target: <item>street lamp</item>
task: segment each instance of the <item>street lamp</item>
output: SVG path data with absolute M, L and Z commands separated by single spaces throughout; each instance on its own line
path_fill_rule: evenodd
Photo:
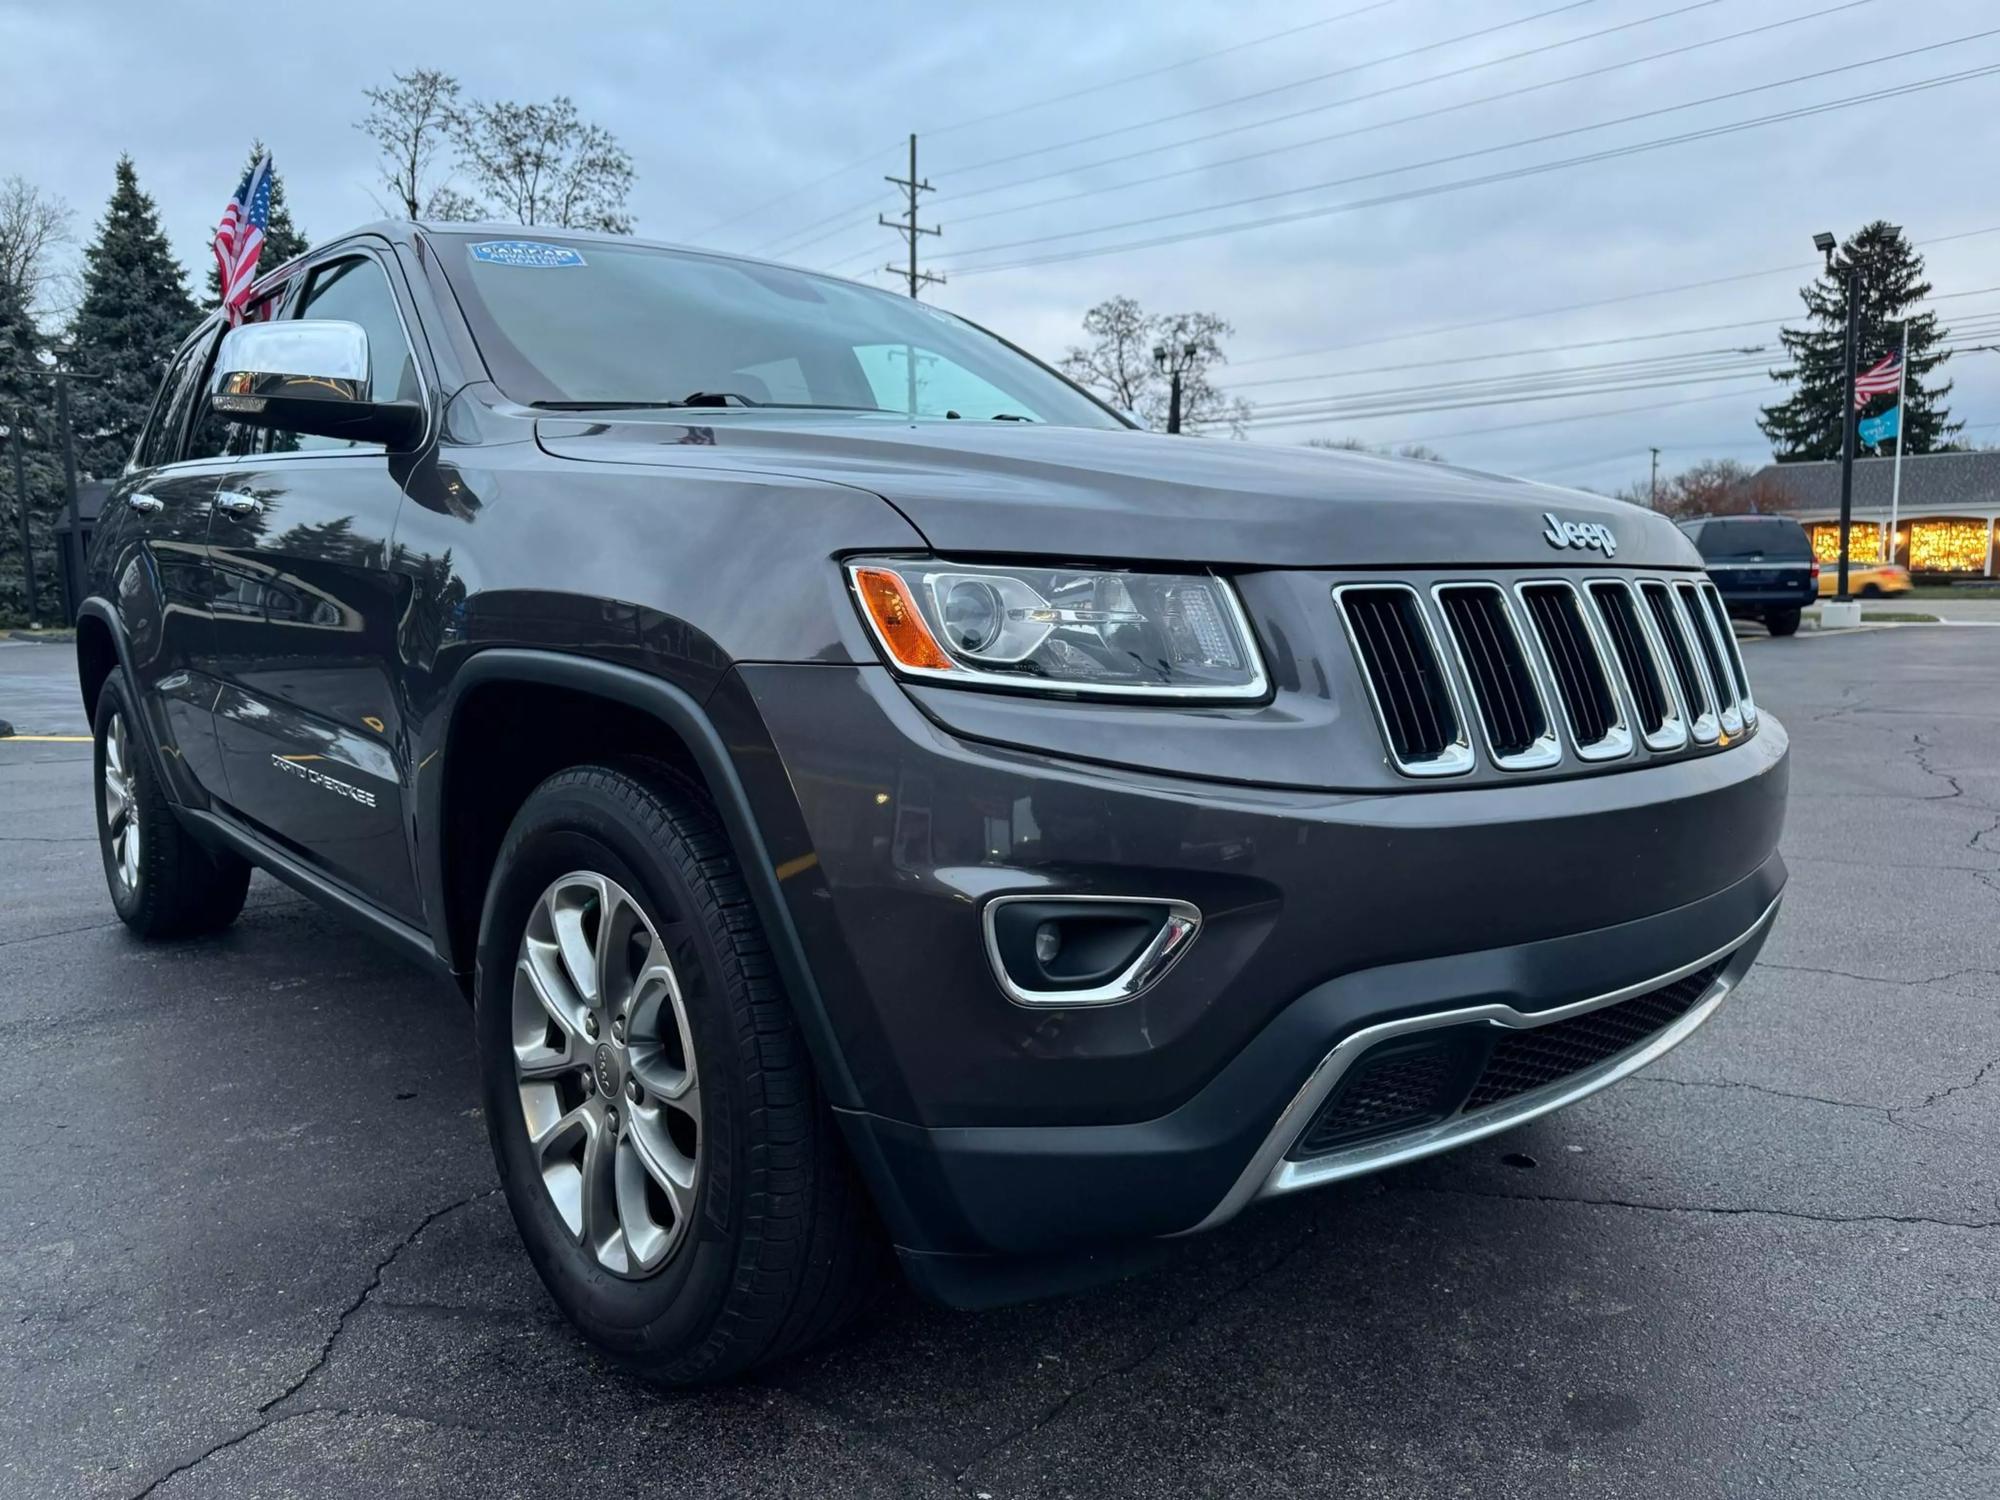
M 1170 394 L 1167 433 L 1176 434 L 1181 432 L 1182 405 L 1182 380 L 1184 370 L 1190 367 L 1200 351 L 1200 346 L 1191 340 L 1179 349 L 1180 359 L 1174 360 L 1172 351 L 1165 344 L 1155 345 L 1152 352 L 1156 371 L 1168 374 L 1170 382 Z

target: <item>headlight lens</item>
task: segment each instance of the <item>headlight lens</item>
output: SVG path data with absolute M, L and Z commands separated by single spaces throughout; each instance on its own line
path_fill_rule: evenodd
M 987 567 L 937 561 L 869 560 L 849 563 L 849 578 L 875 635 L 891 663 L 905 673 L 951 682 L 1027 690 L 1124 696 L 1245 700 L 1261 697 L 1267 688 L 1264 671 L 1240 605 L 1227 582 L 1211 575 L 1148 574 L 1078 567 Z

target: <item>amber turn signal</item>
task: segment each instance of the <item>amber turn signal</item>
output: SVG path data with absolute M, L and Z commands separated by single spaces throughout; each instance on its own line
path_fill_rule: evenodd
M 860 568 L 852 575 L 864 606 L 879 635 L 899 665 L 913 669 L 946 670 L 954 665 L 931 633 L 904 582 L 896 573 L 881 569 Z

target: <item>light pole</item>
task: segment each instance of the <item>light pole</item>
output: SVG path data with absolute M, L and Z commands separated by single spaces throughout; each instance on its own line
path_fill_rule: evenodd
M 66 624 L 74 624 L 76 608 L 85 579 L 85 561 L 82 540 L 72 425 L 69 406 L 67 359 L 75 352 L 69 345 L 56 345 L 53 350 L 58 362 L 54 374 L 57 420 L 62 440 L 62 467 L 69 527 L 66 550 L 68 586 L 64 593 Z
M 1857 355 L 1857 331 L 1861 282 L 1859 262 L 1850 257 L 1846 269 L 1847 278 L 1843 376 L 1841 392 L 1841 496 L 1839 530 L 1839 551 L 1835 605 L 1852 605 L 1849 590 L 1849 537 L 1851 521 L 1854 444 L 1854 403 Z M 1829 276 L 1838 270 L 1835 259 L 1837 241 L 1831 233 L 1821 232 L 1814 236 L 1814 246 L 1824 255 Z
M 9 440 L 21 546 L 25 605 L 30 630 L 39 628 L 25 463 L 25 422 L 23 413 L 17 409 L 13 414 Z

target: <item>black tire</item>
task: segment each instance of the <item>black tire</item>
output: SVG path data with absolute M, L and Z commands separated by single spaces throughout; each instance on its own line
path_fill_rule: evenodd
M 491 1143 L 504 1190 L 529 1256 L 557 1304 L 586 1337 L 608 1355 L 653 1379 L 677 1385 L 721 1380 L 826 1339 L 861 1310 L 884 1279 L 881 1236 L 827 1108 L 724 834 L 701 792 L 661 766 L 633 765 L 572 767 L 544 781 L 523 804 L 498 854 L 480 923 L 475 1022 Z M 523 1083 L 516 1070 L 516 972 L 529 922 L 556 888 L 581 873 L 614 882 L 637 906 L 673 963 L 700 1102 L 691 1214 L 651 1274 L 609 1269 L 565 1219 L 544 1182 L 523 1109 Z M 597 1100 L 599 1128 L 617 1076 L 636 1084 L 635 1051 Z M 556 1047 L 587 1046 L 582 1028 L 550 1027 Z M 627 1108 L 624 1125 L 637 1133 L 637 1111 Z M 600 976 L 598 990 L 609 996 L 617 986 Z M 531 992 L 525 1013 L 540 1020 Z M 573 1098 L 589 1101 L 588 1080 Z
M 1764 621 L 1772 636 L 1791 636 L 1797 632 L 1801 621 L 1801 610 L 1797 608 L 1771 611 L 1765 615 Z
M 93 796 L 102 860 L 114 908 L 127 927 L 146 940 L 165 940 L 211 933 L 229 925 L 243 908 L 251 870 L 246 860 L 225 851 L 211 851 L 198 844 L 180 824 L 162 790 L 139 723 L 121 679 L 114 672 L 100 691 L 94 717 Z M 114 754 L 114 726 L 123 726 L 122 780 L 126 795 L 120 827 L 130 818 L 139 847 L 129 867 L 113 828 L 114 800 L 106 761 Z
M 1879 585 L 1871 582 L 1865 585 L 1860 592 L 1862 598 L 1878 598 L 1882 597 L 1883 592 Z

